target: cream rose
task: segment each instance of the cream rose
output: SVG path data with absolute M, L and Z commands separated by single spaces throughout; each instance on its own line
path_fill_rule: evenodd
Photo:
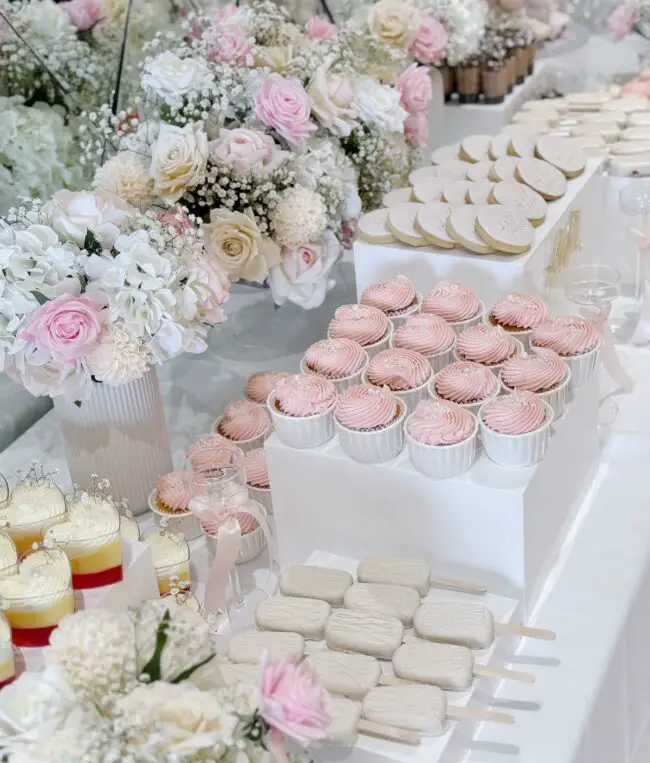
M 417 9 L 412 6 L 407 0 L 379 0 L 370 10 L 368 16 L 368 25 L 371 32 L 387 44 L 395 47 L 407 49 L 412 45 L 416 38 L 421 25 L 421 17 Z
M 204 177 L 208 155 L 208 139 L 201 122 L 186 124 L 183 128 L 170 125 L 162 125 L 157 139 L 152 148 L 152 159 L 150 174 L 154 181 L 155 192 L 171 203 L 178 201 L 187 189 L 197 186 Z
M 264 239 L 254 219 L 244 214 L 221 208 L 210 210 L 210 223 L 204 225 L 206 253 L 216 258 L 231 279 L 244 278 L 252 281 L 263 282 L 269 271 L 279 260 L 279 248 L 268 239 Z
M 354 97 L 354 91 L 348 79 L 340 75 L 330 74 L 329 67 L 326 63 L 317 69 L 307 91 L 313 102 L 312 111 L 315 116 L 322 125 L 341 137 L 347 137 L 356 125 L 355 119 L 356 113 L 353 107 Z
M 217 140 L 210 145 L 212 155 L 216 160 L 241 172 L 252 172 L 264 175 L 271 173 L 282 165 L 289 156 L 289 152 L 280 150 L 271 137 L 257 130 L 246 128 L 237 128 L 232 130 L 221 129 Z
M 284 46 L 257 46 L 256 53 L 255 63 L 257 67 L 266 67 L 275 72 L 282 73 L 286 72 L 294 57 L 294 48 L 290 45 Z

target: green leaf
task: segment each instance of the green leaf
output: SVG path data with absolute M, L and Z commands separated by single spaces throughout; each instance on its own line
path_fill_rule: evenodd
M 169 610 L 166 610 L 159 624 L 156 635 L 156 640 L 154 652 L 147 664 L 143 668 L 142 673 L 148 675 L 152 683 L 161 679 L 161 661 L 162 653 L 167 642 L 167 631 L 170 620 L 170 615 Z
M 38 291 L 33 291 L 32 294 L 40 306 L 41 305 L 42 305 L 49 301 L 47 297 L 40 292 Z
M 215 653 L 191 667 L 180 673 L 177 677 L 173 679 L 170 683 L 175 684 L 188 680 L 194 673 L 197 670 L 205 665 L 209 662 L 215 657 Z
M 100 254 L 104 250 L 100 241 L 90 229 L 88 229 L 85 236 L 84 243 L 84 249 L 90 254 Z
M 83 407 L 82 406 L 82 401 L 81 401 L 77 400 L 79 401 L 74 401 L 74 405 L 79 408 Z

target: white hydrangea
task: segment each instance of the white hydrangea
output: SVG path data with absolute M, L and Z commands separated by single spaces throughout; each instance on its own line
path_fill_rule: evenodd
M 153 179 L 149 177 L 149 170 L 150 162 L 143 156 L 127 151 L 123 151 L 110 159 L 96 171 L 93 186 L 99 190 L 118 196 L 134 206 L 143 208 L 151 203 L 153 195 Z
M 67 37 L 75 37 L 75 28 L 71 23 L 67 14 L 60 6 L 51 0 L 31 0 L 21 9 L 21 22 L 29 28 L 31 41 L 36 37 L 44 41 L 55 41 Z
M 303 186 L 296 186 L 283 193 L 271 217 L 271 223 L 274 233 L 274 238 L 280 245 L 292 250 L 310 242 L 320 239 L 327 226 L 327 212 L 323 200 L 319 194 Z

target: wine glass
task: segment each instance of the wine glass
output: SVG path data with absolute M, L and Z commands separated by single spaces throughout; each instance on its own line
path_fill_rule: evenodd
M 624 319 L 616 321 L 612 328 L 619 341 L 630 340 L 632 344 L 642 344 L 648 341 L 648 333 L 645 327 L 648 322 L 648 307 L 646 303 L 650 296 L 647 292 L 648 273 L 648 260 L 650 237 L 650 181 L 633 178 L 619 194 L 619 206 L 625 221 L 625 236 L 617 235 L 617 244 L 623 238 L 623 250 L 617 247 L 618 266 L 623 269 L 623 282 L 622 286 Z

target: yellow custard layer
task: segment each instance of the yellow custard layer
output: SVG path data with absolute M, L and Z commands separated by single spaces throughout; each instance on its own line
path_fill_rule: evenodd
M 74 613 L 74 600 L 72 591 L 67 591 L 59 596 L 55 602 L 48 606 L 37 608 L 37 601 L 32 602 L 32 608 L 20 607 L 20 600 L 13 601 L 8 599 L 9 607 L 3 612 L 12 627 L 24 629 L 31 628 L 43 628 L 57 625 L 65 615 Z
M 15 666 L 13 656 L 10 657 L 10 658 L 0 661 L 0 683 L 7 681 L 15 676 Z
M 120 566 L 122 562 L 122 555 L 121 544 L 119 535 L 116 536 L 100 547 L 91 550 L 77 549 L 72 546 L 65 550 L 69 558 L 73 574 L 91 574 L 105 571 Z
M 6 529 L 14 542 L 19 556 L 31 549 L 34 543 L 40 544 L 42 540 L 40 529 L 32 530 L 26 532 L 22 531 L 18 528 L 13 529 L 10 527 Z
M 158 574 L 158 585 L 161 596 L 163 596 L 169 593 L 171 588 L 171 578 L 174 577 L 180 582 L 190 581 L 190 573 L 189 562 L 188 564 L 181 566 L 171 574 L 167 574 L 166 571 L 162 574 Z

